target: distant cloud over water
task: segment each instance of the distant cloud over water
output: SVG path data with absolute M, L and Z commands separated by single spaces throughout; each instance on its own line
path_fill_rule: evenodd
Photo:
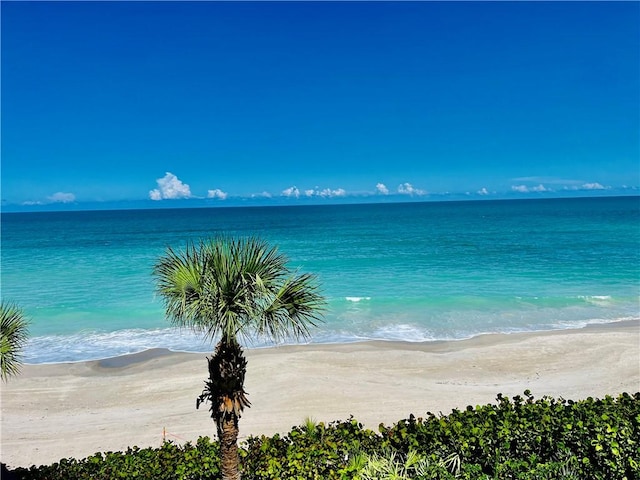
M 309 198 L 313 197 L 328 198 L 343 197 L 347 196 L 347 191 L 341 188 L 335 189 L 327 188 L 321 189 L 318 187 L 303 190 L 302 192 L 296 186 L 292 186 L 282 191 L 281 194 L 282 196 L 290 198 L 299 198 L 301 194 L 305 197 Z
M 376 184 L 376 188 L 377 192 L 383 195 L 388 195 L 389 193 L 389 191 L 385 184 L 381 183 Z
M 530 187 L 525 185 L 515 185 L 511 187 L 512 191 L 520 193 L 526 193 L 535 192 L 539 193 L 553 191 L 541 184 L 540 183 L 539 185 Z
M 312 197 L 312 196 L 332 198 L 333 197 L 345 197 L 347 192 L 344 189 L 340 188 L 333 190 L 329 188 L 322 189 L 322 190 L 317 187 L 313 189 L 305 190 L 305 195 L 308 197 Z
M 182 182 L 173 174 L 169 172 L 166 172 L 165 176 L 156 180 L 158 188 L 154 189 L 149 192 L 149 198 L 153 200 L 174 199 L 191 198 L 191 193 L 189 185 Z
M 69 204 L 75 202 L 76 198 L 75 194 L 67 192 L 57 192 L 49 196 L 47 196 L 45 200 L 26 200 L 21 203 L 22 206 L 39 206 L 53 204 Z
M 578 187 L 577 186 L 565 187 L 566 190 L 605 190 L 611 188 L 609 187 L 604 186 L 601 184 L 596 182 L 594 183 L 585 183 Z
M 219 189 L 214 189 L 212 190 L 208 190 L 207 197 L 208 198 L 213 198 L 217 199 L 224 200 L 227 198 L 228 194 L 225 192 Z
M 300 194 L 299 190 L 296 186 L 292 186 L 282 191 L 282 196 L 289 197 L 299 198 Z
M 411 183 L 405 182 L 407 183 L 400 184 L 397 189 L 398 193 L 408 195 L 419 195 L 417 196 L 425 195 L 428 193 L 427 192 L 423 190 L 415 188 Z
M 76 198 L 73 193 L 61 192 L 57 192 L 47 198 L 48 201 L 52 203 L 70 203 L 74 202 Z
M 523 183 L 511 186 L 511 191 L 518 193 L 545 193 L 561 191 L 593 191 L 608 190 L 612 187 L 605 186 L 598 182 L 586 182 L 582 180 L 566 179 L 550 177 L 524 177 L 513 179 L 513 181 L 518 181 Z M 555 185 L 555 188 L 551 188 L 544 185 L 544 183 Z M 537 185 L 534 184 L 542 180 L 545 180 Z M 532 183 L 534 185 L 527 185 L 527 182 Z

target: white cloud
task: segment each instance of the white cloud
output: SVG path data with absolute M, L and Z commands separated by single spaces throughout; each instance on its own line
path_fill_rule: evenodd
M 320 196 L 337 197 L 342 197 L 346 196 L 346 192 L 344 189 L 340 188 L 333 190 L 327 188 L 323 190 L 323 191 L 319 193 Z
M 377 192 L 383 195 L 388 195 L 389 193 L 389 191 L 387 187 L 382 183 L 378 183 L 376 186 L 376 188 Z
M 552 191 L 544 186 L 545 185 L 540 184 L 540 185 L 532 187 L 531 190 L 531 191 L 536 192 L 543 192 Z
M 597 183 L 587 183 L 583 184 L 581 188 L 584 190 L 603 190 L 607 188 L 602 185 L 601 184 L 596 182 Z
M 399 194 L 414 195 L 426 195 L 427 193 L 426 191 L 419 189 L 414 188 L 409 182 L 399 185 L 397 190 Z
M 173 199 L 188 198 L 192 197 L 189 185 L 183 183 L 173 174 L 169 172 L 166 172 L 165 176 L 156 180 L 159 189 L 154 189 L 149 192 L 149 196 L 151 200 Z
M 48 197 L 47 198 L 48 201 L 54 203 L 70 203 L 75 201 L 75 196 L 73 193 L 61 192 L 57 192 L 52 195 Z
M 485 186 L 483 188 L 477 191 L 477 194 L 482 195 L 489 195 L 489 193 Z
M 211 190 L 208 190 L 207 197 L 208 198 L 214 198 L 222 200 L 224 200 L 227 198 L 228 194 L 219 189 L 215 189 Z
M 321 190 L 318 186 L 313 189 L 309 189 L 304 191 L 305 196 L 309 197 L 313 197 L 313 196 L 325 198 L 342 197 L 346 196 L 347 192 L 342 188 L 334 189 L 326 188 Z
M 263 191 L 263 192 L 255 194 L 251 194 L 251 198 L 272 198 L 272 194 L 266 191 Z
M 596 182 L 594 183 L 584 183 L 578 186 L 573 185 L 571 186 L 565 186 L 564 189 L 567 190 L 577 191 L 578 190 L 605 190 L 610 188 L 611 187 L 604 186 L 601 184 Z
M 539 193 L 553 191 L 540 184 L 537 186 L 529 187 L 525 185 L 515 185 L 511 187 L 512 191 L 523 193 L 535 192 Z
M 27 206 L 31 206 L 44 205 L 52 203 L 72 203 L 77 199 L 73 193 L 61 192 L 57 192 L 47 197 L 45 201 L 39 200 L 31 200 L 23 201 L 20 205 Z
M 609 190 L 611 187 L 603 185 L 597 182 L 590 183 L 583 180 L 569 179 L 554 177 L 531 176 L 533 177 L 523 177 L 511 179 L 515 182 L 522 183 L 524 184 L 511 188 L 516 191 L 527 192 L 549 192 L 554 190 L 543 186 L 544 184 L 551 185 L 562 185 L 563 190 L 568 191 L 591 190 Z M 539 183 L 539 187 L 525 187 L 527 183 L 532 184 Z
M 299 189 L 295 186 L 292 186 L 282 191 L 281 195 L 287 197 L 292 197 L 299 198 L 300 193 Z

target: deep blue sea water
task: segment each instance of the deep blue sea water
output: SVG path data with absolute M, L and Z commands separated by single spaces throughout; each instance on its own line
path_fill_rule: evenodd
M 422 341 L 466 338 L 483 333 L 576 328 L 592 323 L 600 323 L 640 317 L 640 197 L 352 205 L 18 213 L 2 213 L 1 277 L 2 299 L 18 303 L 31 320 L 31 339 L 23 356 L 27 363 L 78 361 L 119 355 L 156 347 L 185 351 L 209 351 L 212 346 L 191 332 L 173 329 L 164 318 L 162 304 L 154 293 L 153 264 L 169 245 L 175 247 L 214 234 L 258 235 L 278 246 L 296 268 L 317 274 L 329 303 L 324 324 L 315 331 L 311 342 L 350 342 L 371 339 Z M 248 346 L 265 346 L 259 341 Z

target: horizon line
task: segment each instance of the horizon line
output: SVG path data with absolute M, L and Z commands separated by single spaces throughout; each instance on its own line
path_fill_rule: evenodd
M 287 197 L 267 198 L 257 198 L 237 197 L 238 200 L 224 200 L 205 198 L 168 199 L 164 201 L 156 201 L 148 199 L 100 201 L 86 201 L 67 203 L 53 203 L 29 205 L 9 204 L 0 206 L 0 214 L 9 213 L 34 213 L 120 211 L 200 209 L 209 208 L 268 208 L 291 207 L 322 206 L 374 205 L 391 204 L 452 203 L 559 200 L 571 199 L 624 198 L 640 197 L 640 192 L 636 188 L 625 190 L 629 193 L 596 191 L 556 192 L 543 192 L 551 195 L 545 195 L 541 192 L 537 192 L 533 195 L 516 194 L 497 196 L 489 196 L 457 194 L 446 195 L 438 194 L 410 197 L 405 195 L 317 198 L 298 198 L 292 199 Z

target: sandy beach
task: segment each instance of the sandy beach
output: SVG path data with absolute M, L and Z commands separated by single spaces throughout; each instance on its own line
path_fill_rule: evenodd
M 536 398 L 545 395 L 575 399 L 640 391 L 640 320 L 553 332 L 485 335 L 464 341 L 425 343 L 370 342 L 353 344 L 292 346 L 246 351 L 249 363 L 246 384 L 252 407 L 245 411 L 240 423 L 241 437 L 287 431 L 307 418 L 328 422 L 353 416 L 370 428 L 429 411 L 447 413 L 453 408 L 494 402 L 497 393 L 514 396 L 529 388 Z M 138 354 L 99 361 L 48 365 L 25 365 L 21 375 L 2 385 L 1 461 L 12 467 L 48 464 L 66 457 L 82 458 L 99 451 L 118 451 L 130 446 L 159 446 L 164 438 L 181 443 L 206 435 L 213 437 L 215 430 L 206 408 L 195 410 L 195 399 L 200 394 L 206 374 L 205 355 L 152 350 Z

